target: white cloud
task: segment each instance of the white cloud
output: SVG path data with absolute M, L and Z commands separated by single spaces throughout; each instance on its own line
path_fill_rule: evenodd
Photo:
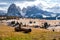
M 24 7 L 30 6 L 32 5 L 27 2 L 22 3 L 16 2 L 15 4 L 21 8 L 22 9 Z
M 0 6 L 0 10 L 6 10 L 6 8 L 1 8 Z
M 18 6 L 20 6 L 21 10 L 24 6 L 26 8 L 28 6 L 33 6 L 38 4 L 38 2 L 34 1 L 36 2 L 27 2 L 27 1 L 23 3 L 16 2 L 14 3 Z
M 41 6 L 43 10 L 45 10 L 45 11 L 54 12 L 54 13 L 60 13 L 60 1 L 59 0 L 37 0 L 39 2 L 40 1 L 39 5 L 38 5 L 39 7 Z M 39 5 L 41 5 L 39 6 Z M 57 7 L 56 7 L 57 6 Z M 59 9 L 58 9 L 59 8 Z
M 24 2 L 23 3 L 21 2 L 20 4 L 19 2 L 15 2 L 15 3 L 17 6 L 20 6 L 20 7 L 22 9 L 23 7 L 32 6 L 35 5 L 42 9 L 42 10 L 45 10 L 45 11 L 55 12 L 56 13 L 55 11 L 56 11 L 56 9 L 54 9 L 54 11 L 51 8 L 55 7 L 56 6 L 59 5 L 60 8 L 60 3 L 58 2 L 58 0 L 36 0 L 36 1 L 31 1 L 31 2 L 28 2 L 28 1 Z M 60 13 L 60 10 L 58 9 L 57 10 L 59 10 Z M 58 12 L 58 11 L 57 12 Z
M 0 7 L 0 10 L 2 10 L 6 12 L 7 12 L 7 7 L 2 7 L 4 8 Z
M 5 11 L 3 12 L 7 13 L 8 7 L 9 7 L 11 3 L 4 2 L 0 2 L 0 10 Z
M 51 16 L 47 16 L 43 14 L 42 14 L 43 18 L 49 17 Z
M 35 5 L 42 9 L 42 10 L 45 10 L 45 11 L 55 12 L 55 13 L 60 13 L 60 0 L 35 0 L 35 1 L 28 1 L 28 0 L 27 1 L 23 1 L 24 2 L 16 1 L 12 3 L 14 3 L 22 9 L 23 7 L 32 6 Z M 11 3 L 7 3 L 7 2 L 1 2 L 0 5 L 8 5 L 7 7 L 9 7 L 9 6 Z M 0 10 L 5 10 L 6 9 L 7 10 L 7 8 L 5 8 L 3 9 L 3 7 L 0 8 Z M 56 8 L 57 5 L 59 7 L 59 9 Z M 5 6 L 4 6 L 5 7 Z M 57 11 L 58 10 L 58 11 Z M 57 11 L 57 12 L 56 11 Z
M 0 5 L 7 5 L 9 3 L 4 2 L 0 2 Z

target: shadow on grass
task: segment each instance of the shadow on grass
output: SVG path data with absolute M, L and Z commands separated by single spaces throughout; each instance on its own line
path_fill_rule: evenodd
M 2 37 L 0 37 L 0 40 L 2 40 Z

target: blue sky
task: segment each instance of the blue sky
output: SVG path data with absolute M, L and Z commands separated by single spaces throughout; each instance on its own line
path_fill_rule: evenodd
M 60 13 L 60 0 L 0 0 L 0 10 L 8 11 L 7 10 L 10 4 L 14 3 L 22 9 L 24 7 L 36 5 L 37 6 L 40 8 L 42 8 L 42 10 L 43 10 L 56 13 Z

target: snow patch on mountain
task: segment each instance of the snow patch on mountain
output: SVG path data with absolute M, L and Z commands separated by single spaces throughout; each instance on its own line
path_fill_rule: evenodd
M 42 13 L 43 18 L 46 18 L 51 16 L 47 16 L 43 14 Z

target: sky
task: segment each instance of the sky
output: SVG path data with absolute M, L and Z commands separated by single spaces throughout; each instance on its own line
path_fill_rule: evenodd
M 35 6 L 34 5 L 40 8 L 45 11 L 53 12 L 56 13 L 60 13 L 60 0 L 0 0 L 0 10 L 2 10 L 7 11 L 8 7 L 13 3 L 17 5 L 15 6 L 19 6 L 22 10 L 23 7 L 31 6 Z

